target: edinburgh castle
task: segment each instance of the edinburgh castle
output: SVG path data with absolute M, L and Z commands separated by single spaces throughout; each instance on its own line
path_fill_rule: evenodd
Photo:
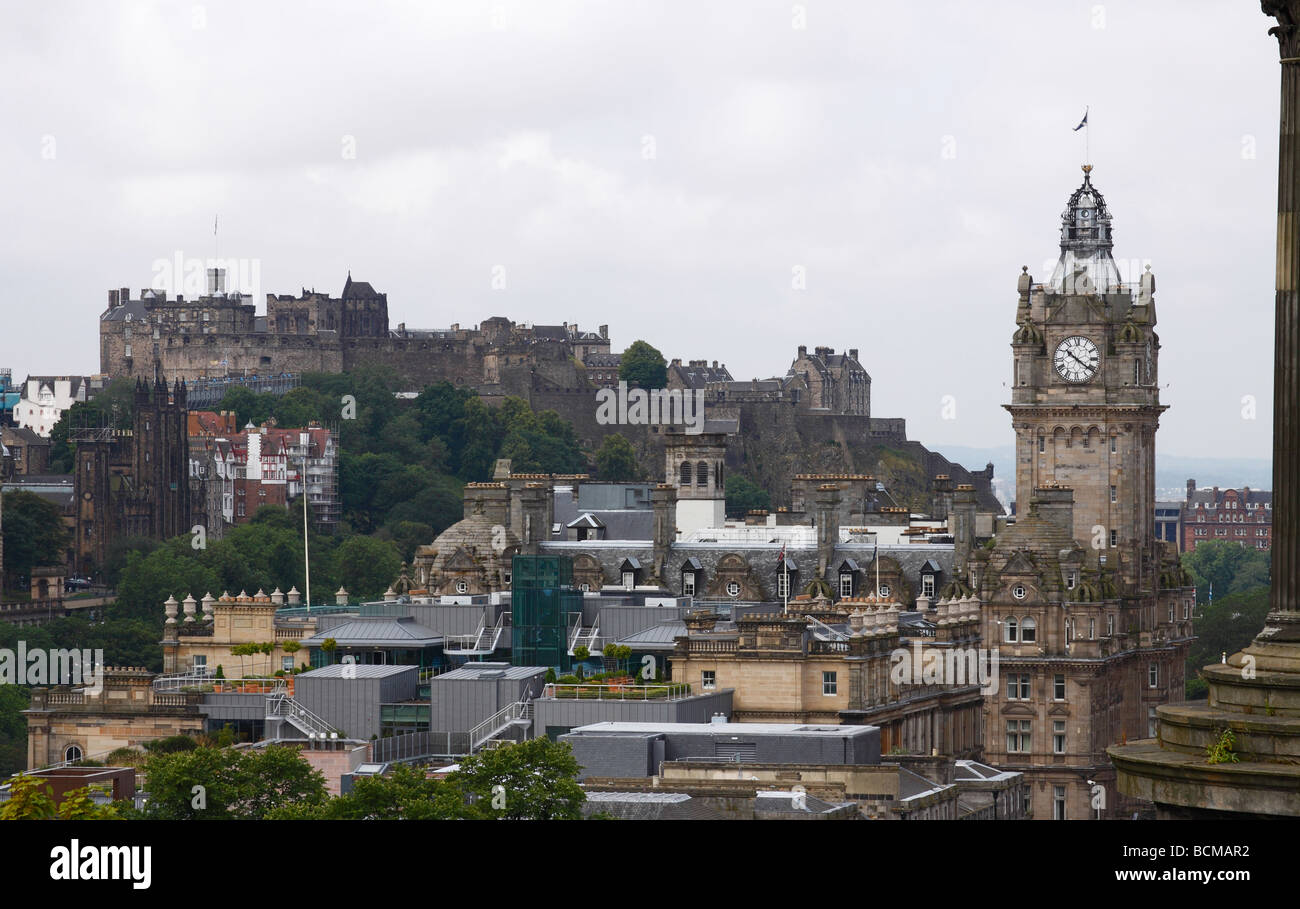
M 648 470 L 662 463 L 663 442 L 656 426 L 602 426 L 595 417 L 594 390 L 616 378 L 619 354 L 611 354 L 607 325 L 598 332 L 580 331 L 577 325 L 522 324 L 497 315 L 469 328 L 422 330 L 390 325 L 387 295 L 348 275 L 339 298 L 304 287 L 297 296 L 266 294 L 265 315 L 258 315 L 251 295 L 224 291 L 224 270 L 209 269 L 207 293 L 192 299 L 144 288 L 134 300 L 128 287 L 108 291 L 108 307 L 99 317 L 101 373 L 149 379 L 157 374 L 187 382 L 222 376 L 350 372 L 375 367 L 392 369 L 411 392 L 441 381 L 472 389 L 491 405 L 511 395 L 525 399 L 536 410 L 554 410 L 573 424 L 578 437 L 592 451 L 613 431 L 628 436 Z M 672 360 L 667 385 L 702 392 L 710 421 L 726 421 L 738 429 L 727 440 L 727 462 L 770 490 L 789 490 L 794 475 L 812 472 L 879 476 L 903 503 L 924 510 L 932 500 L 935 475 L 974 485 L 983 507 L 1000 510 L 991 490 L 992 467 L 974 473 L 907 438 L 904 419 L 872 417 L 870 406 L 871 379 L 858 360 L 858 350 L 837 353 L 830 347 L 801 348 L 782 377 L 735 382 L 723 364 Z

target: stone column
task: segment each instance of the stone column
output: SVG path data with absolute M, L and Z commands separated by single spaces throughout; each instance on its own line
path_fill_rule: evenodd
M 1268 31 L 1279 40 L 1281 67 L 1281 89 L 1275 317 L 1275 347 L 1272 576 L 1269 617 L 1255 644 L 1300 642 L 1300 428 L 1300 204 L 1300 0 L 1262 0 L 1262 12 L 1277 19 L 1278 25 Z

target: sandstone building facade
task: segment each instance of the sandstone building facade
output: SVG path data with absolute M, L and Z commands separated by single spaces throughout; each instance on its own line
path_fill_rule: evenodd
M 1115 788 L 1115 772 L 1104 749 L 1117 742 L 1153 734 L 1157 705 L 1184 700 L 1184 664 L 1191 639 L 1193 590 L 1178 564 L 1176 546 L 1155 540 L 1154 444 L 1160 414 L 1154 278 L 1148 269 L 1136 288 L 1123 284 L 1112 256 L 1111 216 L 1085 165 L 1084 182 L 1070 198 L 1062 219 L 1060 259 L 1049 283 L 1035 284 L 1026 269 L 1018 281 L 1017 329 L 1012 340 L 1014 389 L 1008 406 L 1016 436 L 1019 512 L 1016 523 L 998 536 L 993 550 L 972 550 L 965 560 L 966 582 L 983 603 L 983 640 L 1000 649 L 1003 685 L 987 702 L 985 759 L 1001 767 L 1023 771 L 1031 787 L 1034 818 L 1078 819 L 1122 815 L 1131 808 Z

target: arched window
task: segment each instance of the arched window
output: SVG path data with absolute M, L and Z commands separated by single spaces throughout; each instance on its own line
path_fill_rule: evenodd
M 65 749 L 64 756 L 65 761 L 72 762 L 81 761 L 83 758 L 83 751 L 78 745 L 72 744 Z
M 691 486 L 692 471 L 691 464 L 685 460 L 681 465 L 680 478 L 680 486 Z
M 1013 643 L 1018 642 L 1018 620 L 1014 617 L 1010 617 L 1004 620 L 1005 635 L 1003 641 Z
M 709 478 L 709 471 L 708 464 L 704 461 L 699 461 L 696 466 L 696 485 L 702 487 L 707 487 Z
M 1030 643 L 1036 642 L 1036 621 L 1031 617 L 1025 617 L 1021 623 L 1021 642 Z

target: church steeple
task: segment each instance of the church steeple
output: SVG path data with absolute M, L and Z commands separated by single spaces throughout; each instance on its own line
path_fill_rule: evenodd
M 1090 184 L 1091 165 L 1084 164 L 1084 182 L 1070 197 L 1062 217 L 1060 247 L 1061 253 L 1050 280 L 1050 287 L 1057 292 L 1077 294 L 1109 293 L 1119 290 L 1120 276 L 1111 253 L 1113 244 L 1111 216 L 1101 193 Z

